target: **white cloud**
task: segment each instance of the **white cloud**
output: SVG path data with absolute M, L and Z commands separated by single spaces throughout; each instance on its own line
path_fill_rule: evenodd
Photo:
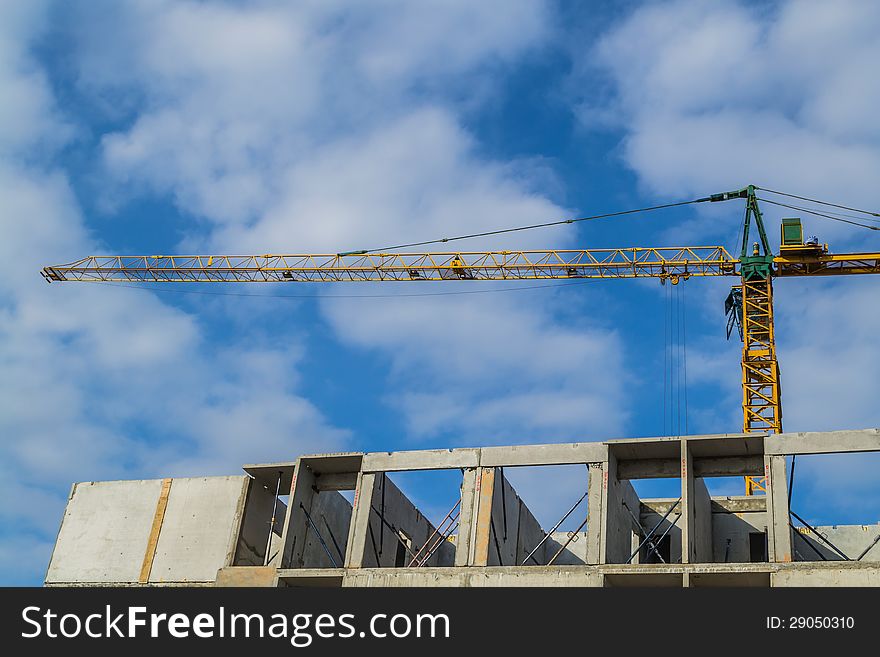
M 265 347 L 255 344 L 209 342 L 198 318 L 163 304 L 152 295 L 105 287 L 48 285 L 39 277 L 39 264 L 47 262 L 39 245 L 18 239 L 11 223 L 4 221 L 10 252 L 4 255 L 4 283 L 0 292 L 0 407 L 0 461 L 4 463 L 0 516 L 19 538 L 32 533 L 41 549 L 42 566 L 31 574 L 40 577 L 63 504 L 71 481 L 158 476 L 233 473 L 245 461 L 289 460 L 299 453 L 339 449 L 348 441 L 348 433 L 330 425 L 313 405 L 301 397 L 295 372 L 301 358 L 296 346 Z M 61 175 L 0 175 L 0 189 L 11 206 L 25 211 L 29 225 L 61 237 L 75 235 L 64 247 L 92 250 L 93 244 L 85 238 Z M 23 566 L 19 558 L 0 563 L 0 576 L 4 581 Z M 47 258 L 56 250 L 51 239 L 45 239 Z
M 877 404 L 880 388 L 877 373 L 880 369 L 880 345 L 877 340 L 876 329 L 880 324 L 880 307 L 877 303 L 880 282 L 872 276 L 858 280 L 850 278 L 836 281 L 790 280 L 777 283 L 779 347 L 787 429 L 795 431 L 813 431 L 880 426 L 880 411 Z
M 81 85 L 100 94 L 136 95 L 145 99 L 127 127 L 104 136 L 101 144 L 108 171 L 124 184 L 172 195 L 181 209 L 206 217 L 210 232 L 188 231 L 182 249 L 248 252 L 336 252 L 533 222 L 570 214 L 534 189 L 546 178 L 528 162 L 494 162 L 480 156 L 459 115 L 471 89 L 491 84 L 491 75 L 545 43 L 552 20 L 543 2 L 497 3 L 380 3 L 364 8 L 322 2 L 297 6 L 265 2 L 256 8 L 188 3 L 134 5 L 134 9 L 112 10 L 125 38 L 125 76 L 108 63 L 123 46 L 91 40 L 80 57 Z M 584 323 L 566 329 L 548 318 L 563 309 L 562 301 L 514 301 L 483 297 L 359 304 L 357 322 L 337 303 L 321 306 L 333 329 L 347 344 L 380 352 L 392 365 L 387 401 L 402 413 L 412 436 L 429 440 L 443 436 L 498 441 L 518 428 L 517 440 L 615 433 L 625 425 L 621 377 L 609 376 L 614 383 L 591 384 L 583 371 L 600 368 L 616 374 L 625 358 L 616 335 Z M 558 235 L 543 234 L 469 242 L 468 249 L 565 245 Z M 219 43 L 246 44 L 260 40 L 258 50 L 240 60 L 226 54 L 212 56 Z M 383 292 L 412 292 L 391 286 Z
M 529 172 L 510 164 L 483 161 L 475 155 L 471 137 L 460 128 L 452 112 L 436 107 L 419 107 L 391 122 L 383 121 L 366 132 L 326 143 L 311 156 L 295 163 L 282 173 L 281 192 L 257 223 L 224 227 L 214 233 L 213 248 L 255 251 L 332 252 L 342 249 L 387 246 L 376 240 L 415 241 L 426 236 L 442 237 L 471 232 L 477 227 L 497 227 L 538 221 L 542 218 L 564 216 L 565 210 L 530 190 Z M 461 243 L 457 248 L 474 249 L 511 243 L 521 248 L 537 244 L 541 236 L 522 235 Z
M 0 166 L 4 204 L 3 277 L 0 292 L 1 434 L 15 437 L 2 443 L 5 501 L 27 496 L 27 504 L 3 503 L 0 513 L 16 537 L 3 539 L 1 577 L 26 571 L 25 582 L 40 576 L 71 480 L 229 472 L 243 462 L 291 458 L 301 452 L 334 451 L 350 441 L 348 432 L 332 426 L 302 393 L 298 371 L 304 351 L 294 328 L 281 345 L 247 332 L 242 340 L 210 337 L 203 318 L 163 303 L 153 295 L 105 287 L 46 285 L 37 275 L 40 266 L 106 249 L 87 229 L 56 150 L 74 135 L 32 48 L 52 17 L 64 21 L 77 88 L 92 104 L 76 109 L 79 122 L 91 112 L 117 126 L 99 137 L 104 208 L 142 197 L 170 196 L 184 212 L 208 221 L 183 226 L 189 244 L 198 244 L 197 231 L 216 225 L 203 244 L 251 246 L 262 239 L 276 248 L 296 230 L 307 236 L 309 247 L 420 228 L 455 228 L 544 215 L 559 208 L 529 191 L 526 168 L 481 162 L 445 100 L 450 94 L 467 106 L 467 90 L 492 83 L 486 71 L 498 70 L 544 38 L 547 18 L 542 3 L 525 0 L 515 3 L 437 3 L 415 8 L 408 3 L 390 3 L 369 9 L 331 4 L 154 2 L 96 3 L 54 7 L 33 3 L 6 4 L 0 43 L 0 87 L 17 91 L 3 108 L 0 139 L 8 156 Z M 218 317 L 244 329 L 257 318 L 213 300 L 198 306 L 212 321 Z M 27 565 L 15 554 L 25 542 L 36 557 Z M 435 182 L 438 188 L 427 200 L 419 196 Z M 79 138 L 96 128 L 78 123 Z M 346 190 L 337 188 L 347 168 Z
M 20 39 L 21 33 L 30 33 L 40 28 L 45 19 L 49 4 L 42 0 L 31 2 L 7 2 L 0 6 L 0 79 L 3 83 L 3 102 L 0 106 L 0 152 L 10 153 L 14 151 L 21 157 L 30 157 L 24 150 L 41 152 L 43 148 L 56 146 L 71 137 L 71 128 L 60 116 L 45 74 L 30 56 L 29 44 Z
M 165 304 L 152 295 L 100 286 L 47 285 L 38 274 L 41 266 L 94 252 L 102 246 L 87 230 L 65 172 L 57 163 L 58 149 L 72 134 L 54 99 L 45 74 L 30 51 L 47 26 L 48 14 L 42 4 L 4 2 L 0 33 L 0 88 L 13 92 L 0 117 L 0 191 L 4 200 L 0 246 L 0 441 L 0 518 L 5 529 L 0 536 L 0 579 L 5 583 L 32 583 L 42 577 L 71 481 L 161 475 L 171 468 L 175 474 L 231 473 L 244 461 L 245 448 L 254 459 L 287 460 L 304 451 L 340 448 L 349 434 L 328 424 L 319 410 L 300 396 L 296 371 L 302 350 L 289 339 L 283 347 L 240 342 L 212 343 L 198 317 Z
M 616 87 L 615 105 L 621 114 L 625 159 L 650 189 L 672 196 L 725 189 L 750 181 L 774 188 L 871 207 L 880 206 L 874 181 L 880 173 L 880 142 L 871 111 L 880 89 L 876 76 L 859 74 L 867 63 L 880 58 L 880 46 L 875 37 L 880 21 L 878 7 L 864 3 L 788 2 L 776 11 L 762 11 L 734 2 L 715 3 L 679 2 L 640 7 L 600 41 L 595 56 Z M 880 422 L 874 407 L 859 393 L 844 392 L 840 377 L 826 375 L 829 370 L 845 371 L 853 389 L 876 393 L 872 338 L 862 328 L 872 322 L 862 315 L 877 282 L 846 280 L 833 284 L 815 279 L 777 283 L 778 332 L 784 377 L 792 381 L 783 388 L 793 424 L 802 429 L 804 421 L 849 426 L 853 422 Z M 830 242 L 834 251 L 876 248 L 874 234 L 804 216 L 808 231 Z M 777 225 L 779 217 L 793 212 L 765 207 L 769 226 Z M 819 361 L 827 364 L 822 374 L 805 376 Z M 836 368 L 846 361 L 850 368 Z
M 640 7 L 601 40 L 589 59 L 582 60 L 582 67 L 595 66 L 609 76 L 615 91 L 612 101 L 624 132 L 623 157 L 653 192 L 673 197 L 724 190 L 753 182 L 763 186 L 877 207 L 879 199 L 872 183 L 880 173 L 879 135 L 873 111 L 880 96 L 880 82 L 868 69 L 880 56 L 880 45 L 875 37 L 880 23 L 880 8 L 868 2 L 784 2 L 777 8 L 761 8 L 732 1 L 705 3 L 686 0 Z M 823 233 L 844 239 L 851 232 L 828 222 L 820 225 Z
M 673 198 L 725 190 L 749 183 L 870 209 L 880 207 L 876 181 L 880 174 L 880 143 L 875 111 L 880 97 L 880 79 L 871 69 L 880 58 L 880 5 L 861 2 L 790 1 L 771 6 L 731 1 L 708 3 L 687 0 L 641 6 L 621 20 L 580 63 L 580 71 L 604 74 L 613 89 L 606 105 L 584 101 L 584 124 L 613 116 L 622 136 L 621 156 L 647 190 Z M 823 430 L 880 426 L 877 339 L 877 277 L 778 281 L 775 285 L 777 340 L 781 368 L 785 426 L 786 430 Z M 696 383 L 718 385 L 720 404 L 736 409 L 738 372 L 720 364 L 725 353 L 702 346 L 691 359 Z M 878 250 L 877 234 L 804 215 L 805 231 L 827 241 L 836 252 Z M 699 221 L 670 228 L 667 234 L 721 234 L 717 207 Z M 778 219 L 800 213 L 764 206 L 772 242 L 778 240 Z M 873 487 L 873 475 L 865 470 L 841 468 L 827 472 L 830 481 L 861 477 Z M 719 418 L 717 409 L 699 409 L 704 419 Z M 715 312 L 719 298 L 704 301 Z M 839 495 L 828 504 L 846 504 Z
M 564 297 L 555 298 L 544 293 L 513 292 L 505 295 L 370 300 L 371 310 L 362 301 L 324 300 L 323 309 L 344 342 L 358 347 L 383 349 L 392 358 L 387 395 L 389 402 L 403 413 L 411 436 L 424 440 L 440 437 L 471 445 L 588 440 L 620 434 L 627 423 L 626 376 L 622 374 L 625 355 L 622 344 L 615 332 L 597 329 L 583 321 L 567 327 L 552 320 L 564 302 Z
M 264 2 L 249 6 L 221 3 L 174 2 L 96 3 L 78 11 L 81 52 L 77 53 L 82 88 L 101 97 L 112 97 L 135 116 L 130 128 L 103 135 L 106 169 L 121 185 L 172 195 L 183 209 L 217 223 L 241 223 L 255 220 L 284 188 L 284 169 L 308 164 L 329 140 L 345 134 L 360 135 L 378 121 L 391 122 L 427 95 L 438 97 L 471 88 L 479 72 L 496 69 L 541 41 L 547 33 L 547 11 L 540 1 L 410 3 L 391 1 L 365 6 L 323 2 L 301 3 Z

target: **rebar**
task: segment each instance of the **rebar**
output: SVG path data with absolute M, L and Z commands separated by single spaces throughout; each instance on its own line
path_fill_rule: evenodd
M 460 497 L 459 499 L 446 515 L 441 522 L 418 551 L 413 556 L 407 567 L 412 567 L 418 560 L 419 556 L 428 544 L 440 530 L 440 529 L 454 513 L 461 503 Z
M 794 517 L 825 543 L 840 556 L 847 561 L 852 561 L 849 557 L 838 548 L 828 539 L 819 533 L 814 527 L 804 520 L 792 510 L 788 512 Z
M 338 568 L 339 567 L 337 563 L 325 542 L 318 529 L 304 505 L 300 502 L 300 507 L 303 511 L 309 524 L 315 533 L 318 539 L 334 568 Z
M 550 537 L 553 532 L 567 519 L 587 496 L 589 488 L 583 495 L 569 510 L 554 526 L 535 547 L 523 560 L 520 565 L 521 566 L 527 562 Z
M 682 501 L 680 496 L 670 507 L 668 511 L 664 515 L 651 530 L 642 542 L 630 556 L 625 563 L 630 563 L 635 556 L 639 553 L 641 549 L 645 544 L 653 535 L 660 526 L 678 505 Z M 671 529 L 671 525 L 667 530 L 667 533 Z
M 587 516 L 578 528 L 572 532 L 569 532 L 569 538 L 560 548 L 548 562 L 546 565 L 552 565 L 558 557 L 575 538 L 583 527 L 587 524 L 588 516 Z

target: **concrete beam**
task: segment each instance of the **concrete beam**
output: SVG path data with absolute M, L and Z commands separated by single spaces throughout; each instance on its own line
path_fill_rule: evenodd
M 316 486 L 319 491 L 332 491 L 355 490 L 357 484 L 358 476 L 357 472 L 341 473 L 324 474 L 316 476 Z
M 763 471 L 763 456 L 759 454 L 752 456 L 729 456 L 694 458 L 694 473 L 696 477 L 762 475 Z M 672 478 L 679 477 L 680 469 L 679 458 L 627 460 L 618 461 L 618 479 L 637 479 Z
M 320 455 L 305 455 L 299 458 L 299 462 L 308 465 L 312 472 L 317 475 L 337 474 L 344 473 L 358 472 L 362 469 L 361 467 L 364 456 L 363 452 L 344 452 L 340 453 L 331 453 Z
M 765 455 L 792 455 L 863 452 L 880 451 L 880 429 L 873 429 L 819 432 L 807 432 L 772 435 L 765 442 Z
M 704 436 L 687 436 L 683 438 L 689 442 L 691 452 L 695 458 L 729 456 L 751 456 L 763 454 L 765 434 L 726 434 L 728 435 Z
M 619 461 L 632 460 L 659 459 L 678 458 L 680 438 L 676 437 L 662 437 L 658 438 L 647 438 L 614 440 L 606 442 L 610 454 L 614 455 Z
M 535 466 L 589 463 L 599 463 L 605 460 L 607 455 L 607 447 L 604 443 L 589 442 L 585 443 L 552 444 L 544 445 L 523 445 L 499 447 L 485 447 L 480 450 L 480 465 L 484 467 Z
M 676 506 L 680 503 L 675 499 L 646 499 L 640 501 L 640 511 L 641 515 L 650 514 L 654 514 L 662 516 L 668 512 L 671 507 Z
M 290 490 L 295 462 L 278 462 L 280 463 L 260 464 L 251 464 L 242 466 L 243 470 L 258 482 L 274 492 L 278 483 L 279 474 L 281 478 L 280 490 L 285 493 Z
M 728 497 L 712 498 L 712 513 L 749 513 L 762 512 L 766 511 L 767 505 L 767 499 L 763 496 L 751 496 L 747 497 Z
M 619 461 L 617 470 L 619 479 L 623 480 L 638 479 L 667 478 L 674 478 L 679 476 L 680 465 L 678 458 L 668 458 L 664 459 L 647 459 Z
M 477 467 L 480 463 L 480 449 L 465 448 L 463 449 L 448 449 L 371 453 L 364 455 L 361 471 L 366 472 L 385 472 L 423 470 L 469 468 Z
M 694 477 L 744 476 L 748 475 L 759 476 L 763 471 L 763 457 L 759 455 L 739 457 L 694 457 Z
M 766 511 L 766 500 L 764 496 L 754 496 L 744 497 L 717 497 L 711 498 L 711 509 L 713 513 L 741 513 L 762 512 Z M 661 515 L 665 514 L 676 501 L 672 499 L 643 499 L 641 503 L 643 513 L 651 513 Z

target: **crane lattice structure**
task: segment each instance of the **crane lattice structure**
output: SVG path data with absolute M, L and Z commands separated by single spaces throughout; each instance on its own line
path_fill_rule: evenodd
M 800 219 L 782 219 L 780 254 L 772 254 L 754 185 L 739 190 L 715 195 L 694 202 L 745 199 L 746 205 L 740 255 L 734 258 L 723 246 L 704 246 L 570 250 L 492 251 L 409 253 L 354 252 L 335 254 L 266 255 L 120 256 L 90 256 L 69 264 L 44 267 L 42 274 L 49 281 L 160 283 L 440 281 L 476 281 L 566 279 L 655 278 L 675 284 L 693 277 L 724 276 L 739 277 L 724 305 L 728 314 L 728 338 L 735 325 L 742 340 L 742 408 L 744 433 L 782 433 L 782 412 L 780 378 L 774 325 L 773 278 L 880 274 L 880 252 L 833 254 L 815 240 L 804 242 Z M 746 495 L 765 490 L 762 478 L 746 477 Z M 750 244 L 753 226 L 759 238 Z

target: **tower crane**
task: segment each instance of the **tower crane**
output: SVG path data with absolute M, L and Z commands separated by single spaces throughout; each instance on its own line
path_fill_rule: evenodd
M 769 244 L 755 185 L 737 190 L 713 195 L 690 202 L 717 202 L 745 198 L 745 212 L 740 252 L 736 258 L 722 246 L 636 247 L 614 249 L 432 252 L 427 253 L 359 251 L 335 254 L 213 255 L 90 256 L 68 264 L 43 267 L 42 274 L 48 282 L 74 281 L 81 282 L 187 283 L 272 282 L 463 281 L 562 279 L 655 278 L 675 284 L 693 277 L 726 276 L 739 278 L 724 304 L 728 317 L 728 337 L 736 326 L 742 341 L 742 405 L 744 433 L 780 433 L 782 429 L 782 405 L 774 323 L 773 278 L 880 274 L 880 252 L 833 254 L 815 239 L 804 240 L 800 219 L 787 218 L 782 220 L 780 252 L 774 255 Z M 747 477 L 745 483 L 747 496 L 764 490 L 763 478 Z M 809 212 L 806 208 L 775 203 Z

